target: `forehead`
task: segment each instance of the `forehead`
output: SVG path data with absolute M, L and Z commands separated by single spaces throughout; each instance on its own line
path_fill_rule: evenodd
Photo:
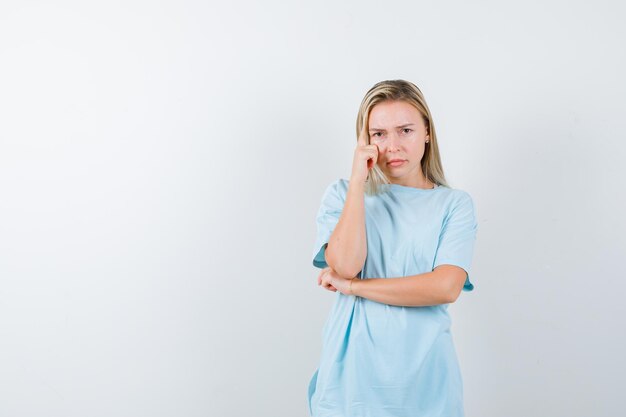
M 412 123 L 423 124 L 423 120 L 420 112 L 412 105 L 404 101 L 384 101 L 374 106 L 370 112 L 369 121 L 369 127 L 396 126 L 408 123 Z

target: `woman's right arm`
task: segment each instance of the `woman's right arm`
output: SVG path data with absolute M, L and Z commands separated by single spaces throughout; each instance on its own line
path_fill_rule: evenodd
M 356 277 L 361 270 L 365 261 L 367 253 L 367 246 L 365 225 L 364 192 L 365 184 L 350 180 L 343 209 L 336 226 L 329 240 L 325 253 L 326 262 L 338 275 L 348 278 Z
M 337 224 L 329 240 L 325 253 L 326 263 L 339 275 L 348 278 L 353 278 L 361 271 L 366 259 L 367 251 L 364 199 L 365 184 L 369 171 L 376 163 L 378 155 L 378 146 L 367 144 L 367 131 L 365 124 L 359 136 L 353 162 L 352 172 L 343 208 Z

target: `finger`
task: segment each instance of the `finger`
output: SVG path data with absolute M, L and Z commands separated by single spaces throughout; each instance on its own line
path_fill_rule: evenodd
M 367 168 L 370 169 L 374 167 L 377 164 L 378 154 L 377 152 L 370 152 L 367 159 Z
M 330 270 L 330 267 L 324 267 L 320 272 L 318 276 L 318 284 L 321 284 L 323 276 Z
M 367 132 L 365 124 L 362 127 L 361 131 L 358 138 L 358 145 L 363 146 L 367 146 L 368 133 Z
M 374 145 L 370 145 L 372 146 L 367 146 L 363 148 L 363 153 L 367 156 L 368 160 L 370 158 L 377 157 L 379 153 L 378 148 Z
M 376 145 L 369 145 L 364 148 L 369 158 L 376 158 L 378 157 L 380 152 L 378 146 Z
M 376 165 L 378 157 L 378 151 L 375 151 L 371 159 L 372 161 L 372 165 Z
M 322 282 L 322 286 L 327 289 L 331 288 L 335 288 L 334 287 L 330 282 L 331 281 L 323 280 Z

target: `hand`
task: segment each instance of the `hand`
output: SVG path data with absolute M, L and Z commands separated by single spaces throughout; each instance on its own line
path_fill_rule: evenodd
M 357 277 L 351 278 L 345 278 L 339 275 L 330 267 L 325 267 L 320 273 L 318 277 L 318 284 L 329 290 L 334 292 L 338 291 L 346 295 L 353 295 L 350 291 L 350 282 Z
M 332 269 L 330 267 L 326 267 L 321 270 L 318 276 L 318 285 L 320 285 L 324 288 L 330 291 L 336 292 L 337 290 L 331 283 L 327 273 Z
M 353 164 L 351 177 L 350 181 L 355 180 L 355 182 L 363 183 L 366 181 L 369 174 L 369 170 L 375 166 L 377 162 L 379 150 L 377 145 L 373 144 L 367 145 L 368 138 L 367 125 L 365 122 L 359 136 L 354 154 Z

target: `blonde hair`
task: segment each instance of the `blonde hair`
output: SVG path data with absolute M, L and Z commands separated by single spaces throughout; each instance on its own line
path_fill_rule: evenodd
M 365 95 L 361 103 L 357 117 L 356 124 L 357 140 L 364 125 L 368 126 L 370 113 L 374 106 L 384 101 L 404 101 L 414 106 L 421 114 L 424 120 L 429 138 L 429 142 L 425 144 L 424 154 L 421 161 L 422 172 L 428 180 L 440 186 L 449 187 L 445 178 L 438 148 L 437 138 L 432 116 L 422 93 L 418 87 L 412 83 L 404 80 L 387 80 L 376 83 Z M 369 195 L 374 195 L 382 192 L 382 185 L 391 183 L 388 178 L 376 164 L 370 170 L 366 183 L 365 191 Z M 367 132 L 367 144 L 370 145 L 370 136 Z

